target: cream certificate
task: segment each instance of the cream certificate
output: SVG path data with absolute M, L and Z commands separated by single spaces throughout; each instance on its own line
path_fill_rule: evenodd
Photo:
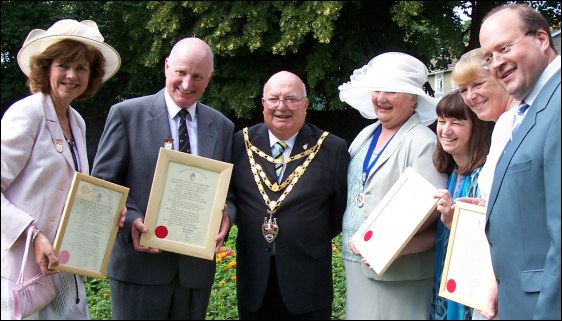
M 59 260 L 59 265 L 49 267 L 61 270 L 99 278 L 104 276 L 118 227 L 119 218 L 127 197 L 129 189 L 103 180 L 76 172 L 55 239 L 54 248 Z
M 215 238 L 218 233 L 232 171 L 232 164 L 172 150 L 161 148 L 159 154 L 144 222 L 149 231 L 141 235 L 141 245 L 147 246 L 181 254 L 212 260 L 216 243 Z
M 209 214 L 212 210 L 214 195 L 214 189 L 217 185 L 219 177 L 219 173 L 182 164 L 175 162 L 170 162 L 168 169 L 168 174 L 165 180 L 155 231 L 157 237 L 188 243 L 199 246 L 204 246 L 207 227 L 211 218 Z
M 412 168 L 408 167 L 394 184 L 374 210 L 352 237 L 352 241 L 355 247 L 378 275 L 382 275 L 425 221 L 435 209 L 437 200 L 432 197 L 437 189 L 428 181 Z
M 491 260 L 489 245 L 484 230 L 486 222 L 485 207 L 475 205 L 462 202 L 456 202 L 454 215 L 449 238 L 444 267 L 440 284 L 439 295 L 446 298 L 480 310 L 485 310 L 487 306 L 488 296 L 491 286 L 495 281 Z

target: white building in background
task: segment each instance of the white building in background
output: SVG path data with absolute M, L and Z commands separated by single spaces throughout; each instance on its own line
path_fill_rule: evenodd
M 448 65 L 447 70 L 442 70 L 434 71 L 430 72 L 428 76 L 428 81 L 432 88 L 435 92 L 435 97 L 441 97 L 454 90 L 458 87 L 453 83 L 451 75 L 455 63 Z M 559 29 L 552 32 L 551 36 L 552 35 L 554 46 L 559 54 L 561 54 L 561 30 Z

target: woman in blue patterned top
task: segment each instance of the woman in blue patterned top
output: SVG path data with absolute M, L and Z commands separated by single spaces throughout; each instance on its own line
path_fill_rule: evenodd
M 480 120 L 465 104 L 458 90 L 456 90 L 443 97 L 436 106 L 436 111 L 438 116 L 437 131 L 438 142 L 433 157 L 434 163 L 437 170 L 448 175 L 448 189 L 439 190 L 434 197 L 439 198 L 437 210 L 441 212 L 441 220 L 437 222 L 436 243 L 435 253 L 436 257 L 436 275 L 430 320 L 472 320 L 472 309 L 461 304 L 438 296 L 440 282 L 454 209 L 454 201 L 459 197 L 479 197 L 480 193 L 477 182 L 480 171 L 486 159 L 489 149 L 488 122 Z

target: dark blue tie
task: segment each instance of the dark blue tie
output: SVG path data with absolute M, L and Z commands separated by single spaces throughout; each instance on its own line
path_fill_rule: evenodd
M 190 146 L 189 137 L 186 124 L 186 117 L 188 113 L 187 109 L 182 109 L 178 112 L 179 118 L 180 116 L 178 130 L 179 147 L 179 151 L 181 151 L 186 153 L 190 153 Z
M 515 133 L 518 129 L 524 117 L 525 113 L 525 112 L 529 107 L 529 105 L 523 101 L 522 101 L 515 112 L 512 127 L 512 138 L 515 134 Z

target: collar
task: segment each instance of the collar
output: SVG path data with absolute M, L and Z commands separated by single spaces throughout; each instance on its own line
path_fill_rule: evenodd
M 273 145 L 279 141 L 281 140 L 279 139 L 268 129 L 269 139 L 270 144 L 270 148 L 273 148 Z M 298 132 L 295 134 L 287 140 L 284 140 L 284 141 L 291 150 L 292 150 L 295 143 Z
M 535 84 L 535 85 L 531 91 L 524 100 L 529 106 L 533 105 L 534 100 L 536 99 L 539 93 L 547 82 L 557 73 L 559 74 L 561 69 L 561 56 L 557 54 L 557 57 L 545 68 Z
M 167 110 L 170 118 L 173 119 L 181 109 L 174 101 L 166 90 L 164 90 L 164 93 L 166 105 Z M 188 111 L 191 117 L 191 119 L 195 119 L 196 109 L 196 104 L 198 103 L 194 103 L 193 105 L 187 108 Z

